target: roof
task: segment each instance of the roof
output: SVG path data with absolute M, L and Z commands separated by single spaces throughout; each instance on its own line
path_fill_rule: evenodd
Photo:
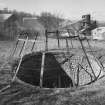
M 69 20 L 67 20 L 65 21 L 60 24 L 60 28 L 63 29 L 67 29 L 80 30 L 81 26 L 81 21 L 78 21 L 74 23 Z
M 6 20 L 13 15 L 11 14 L 0 14 L 0 22 L 4 22 Z

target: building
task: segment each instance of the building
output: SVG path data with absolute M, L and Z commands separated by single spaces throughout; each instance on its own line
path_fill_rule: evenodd
M 92 38 L 95 40 L 105 40 L 105 27 L 99 27 L 93 30 L 92 30 L 91 34 L 92 32 Z

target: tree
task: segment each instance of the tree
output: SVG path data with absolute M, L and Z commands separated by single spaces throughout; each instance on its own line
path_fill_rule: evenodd
M 38 20 L 42 23 L 43 26 L 44 24 L 45 29 L 50 30 L 54 30 L 58 28 L 59 27 L 59 23 L 63 21 L 65 19 L 60 18 L 60 16 L 55 15 L 48 12 L 42 12 L 40 16 L 38 16 Z

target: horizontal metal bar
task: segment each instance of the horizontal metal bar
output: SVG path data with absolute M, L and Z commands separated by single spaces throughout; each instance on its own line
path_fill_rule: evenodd
M 32 42 L 36 41 L 34 39 L 29 39 L 28 41 Z M 20 41 L 25 41 L 27 39 L 17 39 Z

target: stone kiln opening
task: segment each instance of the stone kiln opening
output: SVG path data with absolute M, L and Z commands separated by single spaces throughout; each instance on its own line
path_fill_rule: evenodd
M 59 63 L 56 59 L 54 55 L 55 54 L 49 53 L 45 53 L 44 66 L 43 76 L 42 83 L 42 87 L 49 88 L 62 88 L 73 87 L 72 79 L 67 74 L 63 69 Z M 42 52 L 36 52 L 38 53 L 34 53 L 28 54 L 24 56 L 18 72 L 17 77 L 21 80 L 32 85 L 39 86 L 40 86 L 41 70 L 42 56 Z

